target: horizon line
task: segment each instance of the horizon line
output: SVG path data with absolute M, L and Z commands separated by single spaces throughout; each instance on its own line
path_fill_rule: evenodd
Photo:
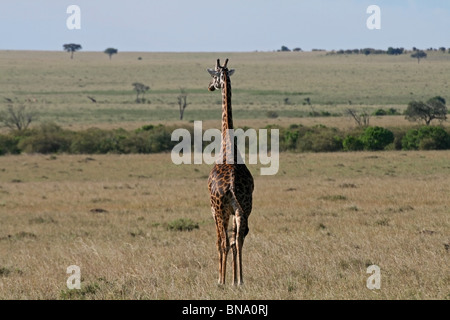
M 435 50 L 439 50 L 440 48 L 444 48 L 450 51 L 450 47 L 446 48 L 442 46 L 423 48 L 425 49 L 418 48 L 414 46 L 410 48 L 398 47 L 394 47 L 390 46 L 385 49 L 371 47 L 339 49 L 323 49 L 315 48 L 308 50 L 302 50 L 296 51 L 292 49 L 285 51 L 279 49 L 269 50 L 253 50 L 249 51 L 245 50 L 239 51 L 241 50 L 219 51 L 221 50 L 211 51 L 173 51 L 169 50 L 165 51 L 157 51 L 125 50 L 121 50 L 117 49 L 119 53 L 258 53 L 258 52 L 262 53 L 293 52 L 297 53 L 302 52 L 335 52 L 339 51 L 371 49 L 376 50 L 383 50 L 385 51 L 390 48 L 403 48 L 404 50 L 408 50 L 413 51 L 413 47 L 419 50 L 429 51 L 430 49 Z M 6 49 L 0 48 L 0 51 L 26 51 L 49 52 L 59 52 L 63 53 L 68 51 L 63 50 L 45 49 Z M 104 53 L 104 50 L 84 50 L 82 49 L 76 53 Z

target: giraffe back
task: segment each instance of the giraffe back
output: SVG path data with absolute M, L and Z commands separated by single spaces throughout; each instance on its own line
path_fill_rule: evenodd
M 245 164 L 228 164 L 215 164 L 211 171 L 208 181 L 208 188 L 211 195 L 211 206 L 217 209 L 231 211 L 231 214 L 234 214 L 232 203 L 234 200 L 241 207 L 243 212 L 246 216 L 250 215 L 252 208 L 252 195 L 254 187 L 253 177 Z

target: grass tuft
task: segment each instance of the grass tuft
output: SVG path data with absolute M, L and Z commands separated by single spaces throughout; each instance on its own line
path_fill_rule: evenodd
M 198 229 L 199 227 L 198 223 L 195 223 L 193 220 L 189 219 L 180 218 L 172 221 L 167 224 L 167 229 L 173 231 L 191 231 L 194 229 Z

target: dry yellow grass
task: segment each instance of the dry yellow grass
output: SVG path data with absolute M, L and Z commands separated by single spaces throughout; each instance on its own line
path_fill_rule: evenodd
M 411 100 L 426 100 L 439 94 L 448 100 L 448 74 L 450 70 L 450 55 L 432 52 L 419 64 L 407 54 L 399 56 L 328 55 L 324 52 L 299 52 L 181 53 L 120 52 L 110 60 L 103 52 L 77 52 L 72 60 L 66 52 L 0 51 L 0 66 L 2 73 L 0 80 L 0 109 L 11 103 L 7 99 L 18 105 L 23 104 L 39 113 L 39 122 L 53 121 L 62 126 L 73 128 L 92 126 L 134 126 L 136 122 L 144 123 L 175 122 L 179 117 L 177 97 L 183 87 L 188 94 L 188 107 L 185 113 L 185 120 L 213 121 L 220 118 L 220 94 L 207 92 L 209 77 L 205 69 L 212 66 L 217 58 L 230 58 L 230 67 L 237 69 L 232 79 L 233 87 L 233 101 L 235 119 L 250 120 L 245 125 L 252 125 L 253 118 L 258 123 L 267 121 L 267 112 L 277 112 L 281 120 L 305 117 L 313 110 L 306 104 L 304 98 L 310 98 L 314 111 L 340 115 L 349 105 L 358 110 L 366 108 L 371 112 L 379 108 L 395 108 L 401 113 Z M 145 96 L 151 103 L 135 103 L 136 96 L 132 86 L 133 82 L 142 82 L 152 88 Z M 88 96 L 94 97 L 98 103 L 92 103 Z M 397 116 L 396 120 L 402 122 L 404 116 Z M 334 118 L 325 122 L 340 122 Z
M 250 217 L 250 231 L 244 246 L 244 288 L 231 287 L 229 273 L 225 287 L 218 287 L 214 224 L 210 212 L 206 180 L 210 165 L 172 165 L 169 154 L 143 155 L 46 156 L 42 155 L 5 156 L 0 158 L 0 299 L 334 299 L 450 299 L 450 223 L 449 219 L 450 203 L 450 151 L 440 152 L 376 152 L 313 154 L 281 154 L 279 173 L 275 176 L 260 176 L 258 165 L 250 168 L 255 177 L 254 209 Z M 168 222 L 186 217 L 198 223 L 199 228 L 189 232 L 172 231 L 165 228 Z M 368 290 L 366 268 L 374 263 L 381 268 L 381 290 Z M 81 290 L 68 290 L 66 268 L 77 264 L 81 269 Z
M 249 221 L 250 232 L 244 246 L 244 288 L 233 288 L 229 282 L 223 288 L 215 285 L 218 277 L 215 227 L 210 211 L 206 181 L 211 165 L 174 166 L 168 154 L 138 155 L 27 155 L 0 157 L 0 299 L 450 299 L 449 257 L 450 251 L 450 152 L 374 152 L 315 154 L 280 154 L 280 172 L 275 176 L 259 176 L 259 166 L 250 166 L 255 178 L 254 208 Z M 220 96 L 207 93 L 208 74 L 204 71 L 218 58 L 228 57 L 237 72 L 233 77 L 235 126 L 260 128 L 269 124 L 310 126 L 318 124 L 345 129 L 354 125 L 351 120 L 341 117 L 312 118 L 302 117 L 311 110 L 302 104 L 308 95 L 317 110 L 341 114 L 350 99 L 353 106 L 403 110 L 410 99 L 425 99 L 448 92 L 449 56 L 433 53 L 419 65 L 408 56 L 327 56 L 323 53 L 120 53 L 110 61 L 104 53 L 78 52 L 72 61 L 66 52 L 20 52 L 0 51 L 2 108 L 8 104 L 6 98 L 39 111 L 40 121 L 50 121 L 75 130 L 91 127 L 136 129 L 147 123 L 184 125 L 190 120 L 203 120 L 203 129 L 220 127 Z M 131 84 L 137 80 L 151 86 L 150 104 L 135 104 Z M 381 290 L 368 290 L 366 268 L 374 263 L 381 268 Z M 371 124 L 386 127 L 410 126 L 403 116 L 371 117 Z M 81 269 L 81 290 L 68 290 L 66 268 L 77 264 Z M 189 105 L 184 123 L 179 121 L 176 100 L 181 86 L 189 92 Z M 199 227 L 189 232 L 167 230 L 168 223 L 182 218 L 193 220 Z M 266 119 L 266 111 L 278 111 L 280 118 Z M 99 101 L 94 105 L 86 95 L 94 95 Z M 290 105 L 282 102 L 289 97 Z
M 298 118 L 281 117 L 274 119 L 238 119 L 234 120 L 236 128 L 240 128 L 247 127 L 256 129 L 265 127 L 269 125 L 278 125 L 286 128 L 293 124 L 301 125 L 309 127 L 319 125 L 323 125 L 344 130 L 357 127 L 355 121 L 349 117 L 310 117 Z M 96 128 L 105 129 L 116 129 L 121 128 L 127 130 L 134 130 L 140 128 L 145 125 L 151 124 L 156 125 L 163 123 L 168 126 L 176 126 L 183 127 L 194 124 L 183 121 L 176 120 L 172 121 L 160 121 L 156 120 L 154 121 L 119 122 L 115 123 L 99 123 L 95 125 Z M 413 127 L 415 124 L 407 120 L 402 116 L 372 116 L 370 119 L 370 126 L 378 126 L 386 128 L 398 128 Z M 202 121 L 202 129 L 221 128 L 220 119 L 217 120 L 208 120 Z M 69 127 L 72 130 L 84 130 L 92 127 L 93 124 L 81 123 L 79 124 L 74 124 Z M 450 122 L 447 121 L 440 124 L 445 128 L 450 126 Z

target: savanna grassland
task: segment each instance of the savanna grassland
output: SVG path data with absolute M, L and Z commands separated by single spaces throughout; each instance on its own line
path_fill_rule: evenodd
M 173 165 L 169 153 L 119 155 L 20 154 L 0 156 L 0 299 L 450 299 L 450 151 L 397 151 L 306 153 L 281 152 L 279 172 L 273 176 L 260 175 L 261 164 L 248 166 L 255 178 L 254 204 L 243 252 L 245 285 L 239 289 L 231 286 L 231 267 L 224 287 L 217 286 L 218 271 L 215 224 L 211 216 L 206 180 L 212 165 Z M 136 129 L 145 124 L 189 125 L 194 120 L 203 120 L 203 128 L 220 127 L 220 94 L 207 92 L 209 77 L 205 69 L 214 65 L 215 59 L 229 57 L 229 67 L 237 69 L 232 78 L 234 123 L 238 127 L 260 128 L 270 124 L 285 126 L 296 124 L 311 126 L 318 124 L 345 129 L 355 126 L 352 120 L 341 115 L 349 105 L 370 110 L 395 108 L 401 112 L 412 99 L 425 100 L 438 94 L 449 100 L 450 54 L 431 53 L 419 63 L 408 55 L 394 56 L 327 56 L 324 52 L 286 53 L 120 53 L 109 60 L 104 53 L 76 52 L 72 61 L 65 52 L 0 51 L 0 107 L 23 104 L 36 111 L 39 117 L 31 126 L 50 121 L 75 131 L 91 127 Z M 371 117 L 371 124 L 383 126 L 413 126 L 402 116 Z M 81 290 L 68 289 L 66 267 L 77 264 L 81 269 Z M 366 286 L 369 265 L 378 265 L 381 271 L 381 289 L 369 290 Z M 136 103 L 132 82 L 141 82 L 150 86 L 146 103 Z M 179 120 L 177 97 L 181 87 L 188 93 L 188 105 L 183 122 Z M 309 117 L 311 106 L 302 104 L 309 97 L 315 110 L 334 114 L 328 117 Z M 267 118 L 267 111 L 277 111 L 278 119 Z M 178 230 L 175 223 L 192 230 Z M 94 97 L 98 103 L 92 103 L 86 96 Z
M 29 99 L 28 104 L 39 112 L 40 121 L 54 121 L 59 125 L 77 129 L 93 126 L 108 127 L 136 128 L 143 124 L 178 123 L 179 116 L 177 98 L 182 87 L 188 95 L 188 106 L 185 113 L 185 121 L 202 120 L 205 126 L 219 127 L 221 98 L 219 93 L 212 94 L 206 90 L 209 80 L 206 68 L 213 68 L 216 58 L 230 58 L 230 67 L 237 70 L 233 77 L 233 113 L 236 126 L 256 127 L 274 123 L 284 125 L 292 123 L 303 123 L 304 119 L 312 110 L 310 106 L 303 104 L 305 98 L 309 98 L 315 111 L 339 115 L 349 106 L 371 110 L 393 107 L 403 112 L 410 100 L 426 100 L 439 94 L 445 98 L 449 88 L 450 55 L 432 52 L 419 64 L 407 54 L 399 56 L 375 55 L 327 55 L 323 52 L 286 53 L 282 52 L 222 53 L 163 53 L 127 52 L 114 55 L 111 60 L 102 52 L 76 52 L 72 61 L 67 52 L 0 51 L 1 78 L 0 103 L 4 105 L 8 103 L 4 97 L 23 104 Z M 131 84 L 135 82 L 142 82 L 151 88 L 145 96 L 151 103 L 135 104 L 136 95 Z M 329 126 L 354 125 L 341 119 L 312 119 L 313 123 L 325 122 Z M 383 125 L 390 117 L 372 119 L 372 125 Z M 267 111 L 277 111 L 278 119 L 267 119 Z M 396 117 L 394 123 L 408 123 L 401 117 Z M 87 96 L 96 98 L 97 104 L 92 103 Z

